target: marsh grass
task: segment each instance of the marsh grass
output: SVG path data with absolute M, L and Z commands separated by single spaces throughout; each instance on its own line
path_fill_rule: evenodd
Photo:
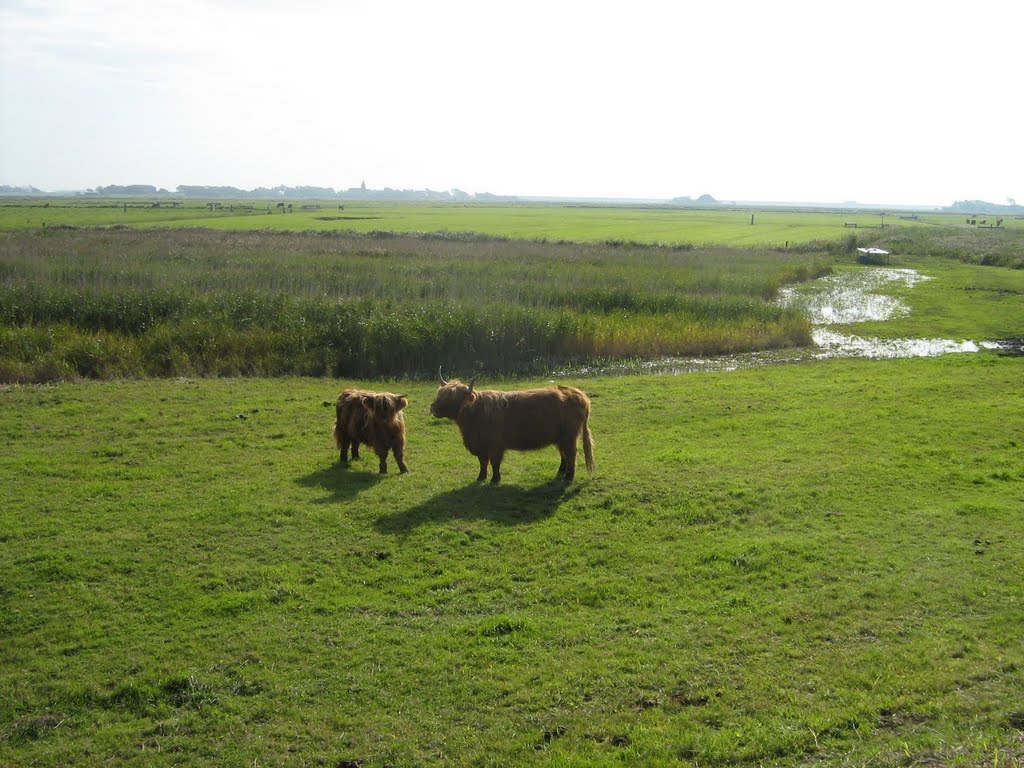
M 643 355 L 715 354 L 809 344 L 809 323 L 796 311 L 778 307 L 772 300 L 780 286 L 818 276 L 827 270 L 823 257 L 766 250 L 700 249 L 621 243 L 594 245 L 511 241 L 503 238 L 256 232 L 233 233 L 210 230 L 63 230 L 58 232 L 4 235 L 0 242 L 0 378 L 11 382 L 135 375 L 279 375 L 392 376 L 431 373 L 440 364 L 464 370 L 485 368 L 492 372 L 534 372 L 553 363 Z
M 924 256 L 954 259 L 973 264 L 1024 269 L 1024 227 L 1019 226 L 1019 222 L 1008 222 L 1006 227 L 994 228 L 973 228 L 941 226 L 893 229 L 875 238 L 872 243 L 884 249 L 908 256 Z

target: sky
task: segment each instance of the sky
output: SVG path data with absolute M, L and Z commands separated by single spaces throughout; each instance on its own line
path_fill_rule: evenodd
M 156 3 L 114 0 L 0 0 L 0 185 L 33 186 L 49 192 L 131 184 L 232 186 L 246 190 L 277 185 L 449 190 L 505 195 L 661 199 L 709 194 L 719 200 L 944 205 L 967 199 L 1024 203 L 1023 1 L 996 0 L 980 5 L 912 0 L 837 2 L 826 0 L 675 0 L 515 0 L 176 0 Z

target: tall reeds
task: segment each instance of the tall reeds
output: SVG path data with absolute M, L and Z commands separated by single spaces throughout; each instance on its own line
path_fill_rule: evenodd
M 827 268 L 814 255 L 726 249 L 665 248 L 635 244 L 579 245 L 475 237 L 421 237 L 378 233 L 370 235 L 190 230 L 77 230 L 0 236 L 0 381 L 30 381 L 77 377 L 212 375 L 323 375 L 369 377 L 427 374 L 442 364 L 451 369 L 532 373 L 556 364 L 600 358 L 723 353 L 809 344 L 809 325 L 802 316 L 771 301 L 780 285 L 819 275 Z

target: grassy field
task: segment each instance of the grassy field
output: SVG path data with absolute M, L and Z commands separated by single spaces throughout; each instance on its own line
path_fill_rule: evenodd
M 6 500 L 0 513 L 0 765 L 622 765 L 1020 765 L 1024 759 L 1024 594 L 1024 555 L 1019 545 L 1024 489 L 1021 360 L 983 354 L 908 361 L 836 361 L 722 374 L 589 380 L 598 469 L 569 487 L 550 483 L 558 464 L 553 451 L 508 456 L 502 487 L 474 485 L 476 467 L 452 425 L 429 417 L 432 384 L 395 382 L 409 397 L 409 475 L 378 475 L 371 459 L 342 471 L 330 441 L 331 411 L 321 406 L 348 382 L 321 379 L 148 381 L 9 388 L 0 391 L 0 464 Z
M 449 376 L 481 368 L 465 348 L 506 350 L 527 326 L 535 341 L 587 322 L 627 352 L 688 316 L 766 328 L 769 299 L 780 285 L 825 269 L 856 270 L 845 232 L 819 242 L 810 232 L 791 250 L 642 246 L 644 221 L 581 245 L 546 232 L 526 242 L 474 236 L 154 229 L 141 211 L 134 228 L 76 229 L 11 223 L 0 210 L 0 351 L 11 381 L 29 368 L 113 379 L 0 387 L 0 765 L 253 766 L 819 766 L 1024 766 L 1024 550 L 1019 546 L 1024 494 L 1024 359 L 989 351 L 930 359 L 816 361 L 725 373 L 572 379 L 592 396 L 597 471 L 567 486 L 555 482 L 556 451 L 507 455 L 500 487 L 473 483 L 478 467 L 453 426 L 428 415 L 436 385 L 419 377 L 381 378 L 332 369 L 338 358 L 315 357 L 331 377 L 203 378 L 194 373 L 240 373 L 262 354 L 300 360 L 314 337 L 295 328 L 371 329 L 374 343 L 399 338 L 386 313 L 402 306 L 427 324 L 415 350 L 464 360 Z M 894 320 L 839 329 L 864 335 L 988 339 L 1024 337 L 1024 270 L 1004 268 L 1020 257 L 1015 234 L 917 224 L 884 233 L 901 241 L 891 266 L 915 268 L 934 279 L 896 290 L 914 311 Z M 371 457 L 342 470 L 331 437 L 333 398 L 351 383 L 408 394 L 409 474 L 380 476 Z M 540 385 L 549 378 L 502 379 L 487 362 L 479 387 Z M 166 370 L 129 369 L 148 352 L 165 352 Z M 474 310 L 504 310 L 473 326 Z M 547 210 L 532 221 L 563 227 Z M 155 330 L 151 346 L 127 344 Z
M 209 227 L 233 230 L 271 229 L 288 231 L 423 232 L 470 232 L 532 240 L 588 242 L 625 241 L 672 244 L 782 247 L 816 240 L 837 241 L 853 233 L 866 242 L 883 233 L 879 225 L 907 230 L 952 229 L 969 233 L 982 231 L 968 225 L 960 214 L 915 214 L 916 218 L 902 218 L 896 213 L 803 210 L 693 209 L 663 207 L 558 205 L 554 204 L 480 205 L 345 202 L 343 210 L 336 201 L 294 201 L 292 213 L 280 213 L 275 203 L 264 201 L 222 201 L 220 209 L 212 210 L 203 201 L 187 200 L 176 208 L 135 200 L 101 200 L 69 198 L 53 200 L 50 204 L 11 199 L 0 205 L 0 231 L 60 226 Z M 1024 235 L 1024 219 L 1005 218 L 1002 230 L 982 230 L 996 237 L 1008 232 Z M 317 207 L 303 211 L 303 205 Z

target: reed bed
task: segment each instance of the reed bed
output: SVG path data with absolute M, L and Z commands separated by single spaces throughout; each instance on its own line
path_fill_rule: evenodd
M 808 321 L 796 311 L 777 306 L 773 300 L 780 286 L 822 275 L 828 268 L 820 255 L 758 250 L 653 246 L 636 243 L 555 243 L 480 237 L 336 233 L 227 232 L 211 230 L 104 230 L 6 234 L 0 237 L 0 380 L 39 381 L 79 377 L 277 375 L 380 377 L 430 375 L 440 365 L 462 372 L 525 373 L 568 362 L 694 354 L 706 355 L 804 345 L 811 339 Z
M 1016 222 L 1005 222 L 1006 226 L 957 227 L 939 226 L 912 228 L 894 228 L 874 240 L 873 245 L 901 254 L 955 259 L 969 264 L 1024 269 L 1024 228 L 1013 226 Z M 995 217 L 991 217 L 988 221 L 994 221 Z

